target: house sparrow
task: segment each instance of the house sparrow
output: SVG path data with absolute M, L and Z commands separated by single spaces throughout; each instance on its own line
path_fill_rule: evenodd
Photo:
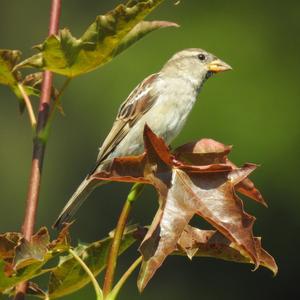
M 230 66 L 213 55 L 202 49 L 193 48 L 181 51 L 175 54 L 163 67 L 160 72 L 150 75 L 145 79 L 133 90 L 125 101 L 121 104 L 115 121 L 111 130 L 100 148 L 95 167 L 91 171 L 79 186 L 62 211 L 55 223 L 53 227 L 61 228 L 62 224 L 70 220 L 78 208 L 89 195 L 95 187 L 105 183 L 98 180 L 93 180 L 92 175 L 101 171 L 104 163 L 117 157 L 141 154 L 144 150 L 143 135 L 144 125 L 147 123 L 149 127 L 153 130 L 155 134 L 163 138 L 167 144 L 171 143 L 181 130 L 196 100 L 196 98 L 204 82 L 215 73 L 223 71 L 230 70 Z

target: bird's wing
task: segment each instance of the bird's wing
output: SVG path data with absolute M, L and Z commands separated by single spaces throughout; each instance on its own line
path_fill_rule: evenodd
M 97 159 L 97 166 L 104 160 L 109 156 L 109 155 L 127 134 L 132 126 L 151 108 L 157 99 L 157 95 L 153 91 L 152 85 L 159 75 L 159 73 L 156 73 L 149 76 L 136 87 L 131 93 L 128 97 L 121 105 L 117 116 L 112 128 L 110 132 L 104 141 L 99 151 Z

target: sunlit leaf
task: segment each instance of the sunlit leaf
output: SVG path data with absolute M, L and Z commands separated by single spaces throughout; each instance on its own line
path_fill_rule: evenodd
M 163 27 L 176 26 L 176 24 L 162 21 L 138 24 L 141 21 L 164 0 L 139 0 L 137 1 L 130 1 L 126 4 L 119 5 L 114 9 L 106 14 L 97 16 L 96 20 L 91 24 L 83 35 L 79 38 L 75 38 L 68 29 L 64 29 L 60 30 L 58 35 L 53 35 L 49 37 L 40 45 L 36 47 L 39 53 L 27 59 L 19 64 L 17 68 L 24 67 L 33 67 L 45 69 L 70 77 L 74 77 L 93 70 L 99 67 L 109 61 L 115 56 L 123 51 L 135 42 L 147 34 L 156 29 Z
M 179 25 L 175 23 L 166 21 L 141 21 L 123 38 L 113 54 L 115 56 L 122 52 L 149 33 L 158 29 L 168 27 L 179 27 Z

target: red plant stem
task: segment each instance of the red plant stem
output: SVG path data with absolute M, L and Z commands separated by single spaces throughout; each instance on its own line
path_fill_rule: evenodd
M 53 74 L 49 71 L 45 71 L 43 74 L 43 80 L 39 108 L 36 132 L 36 136 L 33 142 L 33 153 L 30 178 L 26 204 L 26 208 L 24 220 L 22 227 L 22 232 L 26 240 L 30 241 L 31 237 L 33 233 L 38 203 L 42 169 L 45 150 L 46 142 L 41 133 L 42 133 L 47 122 L 50 106 L 52 82 Z M 48 34 L 49 36 L 58 33 L 61 8 L 61 0 L 52 0 L 50 15 L 50 21 Z M 26 288 L 26 283 L 22 283 L 17 288 L 15 299 L 20 300 L 25 298 Z
M 33 233 L 36 213 L 38 203 L 40 182 L 44 155 L 45 151 L 46 142 L 40 135 L 44 128 L 47 121 L 49 112 L 51 97 L 52 80 L 53 74 L 49 71 L 45 71 L 43 74 L 43 78 L 39 108 L 36 135 L 33 145 L 33 153 L 29 187 L 27 196 L 25 217 L 22 229 L 25 239 L 30 240 Z M 52 3 L 50 16 L 49 35 L 58 34 L 59 20 L 61 8 L 61 0 L 52 0 Z

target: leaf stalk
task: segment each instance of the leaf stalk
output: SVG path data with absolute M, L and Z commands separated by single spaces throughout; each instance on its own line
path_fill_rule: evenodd
M 84 262 L 76 253 L 76 252 L 69 248 L 69 252 L 78 262 L 85 271 L 90 278 L 91 281 L 94 287 L 94 288 L 96 295 L 96 299 L 98 300 L 102 300 L 103 298 L 103 294 L 101 289 L 97 281 L 92 272 L 89 268 Z
M 31 126 L 34 130 L 36 127 L 37 122 L 36 119 L 35 114 L 32 107 L 31 101 L 24 88 L 22 84 L 20 83 L 18 83 L 18 88 L 22 96 L 26 106 L 30 121 L 31 125 Z
M 109 300 L 115 300 L 117 297 L 119 293 L 119 292 L 127 280 L 133 272 L 139 265 L 142 261 L 142 256 L 140 256 L 140 257 L 133 262 L 133 263 L 123 275 L 118 282 L 114 287 L 106 299 Z

